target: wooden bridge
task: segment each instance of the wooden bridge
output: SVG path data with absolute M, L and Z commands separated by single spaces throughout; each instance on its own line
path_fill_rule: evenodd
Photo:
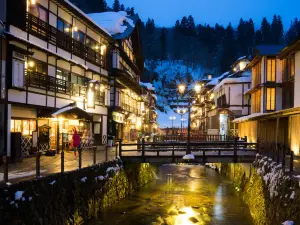
M 221 162 L 236 163 L 241 162 L 248 163 L 254 161 L 257 153 L 259 152 L 259 143 L 249 143 L 244 139 L 240 139 L 234 138 L 234 140 L 218 141 L 199 141 L 190 143 L 190 150 L 194 157 L 194 159 L 189 162 L 202 163 L 214 163 Z M 124 162 L 139 162 L 162 163 L 176 163 L 187 162 L 182 158 L 186 155 L 187 147 L 187 142 L 145 142 L 143 138 L 142 143 L 124 144 L 120 139 L 119 146 L 119 155 Z

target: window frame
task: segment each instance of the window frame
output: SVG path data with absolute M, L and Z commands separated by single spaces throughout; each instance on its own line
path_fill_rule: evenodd
M 65 34 L 66 34 L 71 37 L 72 35 L 72 24 L 69 23 L 60 17 L 57 17 L 57 28 L 56 26 L 57 30 L 58 30 L 64 33 Z M 63 30 L 59 29 L 58 22 L 59 24 L 59 21 L 63 23 Z M 64 29 L 69 28 L 69 32 L 68 32 Z
M 266 67 L 266 82 L 276 82 L 276 77 L 277 73 L 276 68 L 277 65 L 276 58 L 267 58 Z M 269 67 L 269 63 L 270 61 L 271 65 Z
M 276 110 L 276 88 L 274 87 L 267 87 L 266 90 L 266 101 L 265 108 L 266 106 L 266 111 L 272 111 Z

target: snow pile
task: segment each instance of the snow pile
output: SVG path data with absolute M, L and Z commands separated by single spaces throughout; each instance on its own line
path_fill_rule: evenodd
M 149 90 L 155 90 L 155 89 L 152 83 L 146 83 L 140 82 L 140 85 L 145 87 Z
M 17 191 L 15 194 L 15 201 L 21 200 L 22 196 L 24 193 L 24 191 Z
M 98 25 L 102 27 L 106 30 L 112 35 L 121 34 L 119 33 L 124 33 L 128 26 L 123 23 L 127 22 L 131 27 L 135 26 L 133 21 L 129 18 L 128 17 L 127 12 L 123 11 L 118 11 L 120 12 L 112 12 L 96 13 L 88 14 Z
M 195 158 L 196 157 L 192 154 L 188 154 L 184 156 L 183 155 L 183 160 L 194 160 Z
M 83 177 L 81 180 L 82 182 L 86 182 L 87 178 L 88 177 Z
M 294 225 L 294 222 L 292 221 L 286 221 L 281 224 L 283 225 Z
M 276 162 L 272 162 L 272 159 L 267 157 L 262 157 L 258 156 L 255 161 L 254 163 L 258 169 L 257 170 L 257 174 L 262 177 L 264 182 L 268 189 L 270 194 L 270 198 L 277 197 L 280 193 L 282 194 L 280 190 L 285 182 L 290 180 L 290 177 L 285 175 L 285 172 L 281 164 L 277 164 Z M 294 199 L 295 195 L 295 193 L 291 188 L 288 193 L 283 197 L 288 198 L 286 197 L 290 196 L 290 199 Z
M 253 119 L 260 116 L 267 114 L 268 113 L 254 113 L 252 114 L 251 114 L 247 116 L 240 117 L 232 121 L 234 123 L 238 123 L 247 121 L 251 119 Z
M 214 78 L 209 82 L 206 84 L 206 86 L 217 85 L 219 82 L 221 80 L 228 76 L 230 73 L 231 72 L 226 72 L 224 73 L 218 77 Z
M 57 182 L 54 180 L 48 184 L 53 185 Z

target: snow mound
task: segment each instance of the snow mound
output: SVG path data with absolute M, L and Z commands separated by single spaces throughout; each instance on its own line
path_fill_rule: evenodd
M 184 158 L 182 159 L 187 160 L 194 160 L 195 158 L 196 157 L 192 154 L 188 154 L 182 157 Z
M 120 11 L 118 12 L 112 12 L 96 13 L 88 14 L 98 25 L 102 27 L 106 30 L 112 35 L 123 33 L 127 28 L 127 26 L 123 23 L 127 22 L 130 26 L 134 27 L 135 26 L 133 20 L 129 19 L 126 11 Z
M 24 194 L 24 191 L 17 191 L 15 194 L 15 201 L 20 200 L 21 199 L 23 194 Z
M 292 221 L 286 221 L 281 224 L 283 225 L 294 225 L 294 222 Z

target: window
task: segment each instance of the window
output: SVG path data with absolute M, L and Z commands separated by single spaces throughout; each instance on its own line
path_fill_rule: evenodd
M 287 81 L 292 78 L 294 77 L 295 73 L 295 55 L 292 55 L 288 57 L 283 60 L 282 69 L 283 67 L 283 81 Z
M 267 100 L 266 104 L 267 102 L 266 106 L 266 110 L 275 110 L 275 88 L 267 88 L 267 89 L 266 93 L 267 91 L 266 102 Z
M 57 69 L 57 73 L 56 77 L 59 79 L 66 81 L 70 80 L 69 79 L 69 71 L 64 70 L 60 69 Z
M 276 59 L 267 59 L 267 82 L 276 82 Z
M 24 87 L 24 72 L 25 66 L 24 61 L 22 61 L 17 59 L 13 59 L 12 62 L 12 86 L 15 87 Z
M 36 131 L 36 120 L 22 120 L 12 119 L 11 122 L 11 132 L 21 132 L 23 136 L 24 135 L 32 135 L 32 132 L 35 131 Z
M 76 31 L 74 31 L 73 34 L 73 38 L 78 41 L 82 43 L 84 43 L 85 39 L 85 34 L 82 32 L 78 30 Z
M 37 59 L 28 58 L 28 60 L 26 64 L 26 69 L 31 72 L 35 72 L 45 75 L 47 75 L 48 71 L 48 67 L 47 63 L 41 61 L 35 60 Z
M 257 85 L 261 84 L 261 62 L 258 62 L 258 63 L 254 65 L 252 69 L 253 75 L 253 87 L 257 86 Z
M 29 9 L 28 7 L 29 13 L 30 13 L 34 16 L 44 21 L 44 22 L 48 22 L 48 13 L 46 9 L 45 9 L 41 6 L 37 4 L 30 4 Z
M 261 90 L 259 90 L 255 91 L 251 96 L 252 102 L 252 113 L 257 113 L 261 112 Z
M 99 52 L 100 46 L 100 44 L 93 39 L 87 36 L 86 37 L 86 46 L 98 52 Z
M 64 21 L 65 20 L 59 19 L 57 21 L 57 29 L 69 35 L 71 35 L 71 25 Z

